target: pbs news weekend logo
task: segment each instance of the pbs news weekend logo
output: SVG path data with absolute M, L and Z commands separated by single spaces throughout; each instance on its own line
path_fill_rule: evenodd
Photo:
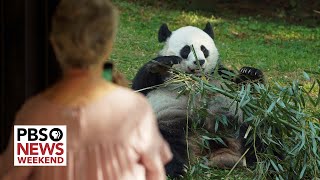
M 66 154 L 67 154 L 66 136 L 67 136 L 66 125 L 16 125 L 14 127 L 14 166 L 66 166 L 67 162 Z

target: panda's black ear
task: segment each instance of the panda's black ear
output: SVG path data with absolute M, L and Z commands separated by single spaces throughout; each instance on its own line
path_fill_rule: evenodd
M 214 39 L 214 34 L 212 26 L 210 22 L 209 21 L 206 25 L 206 27 L 202 30 L 205 32 L 213 39 Z
M 172 33 L 169 29 L 167 25 L 168 24 L 162 24 L 159 30 L 158 35 L 158 41 L 161 42 L 165 42 L 167 39 L 168 38 L 170 37 Z

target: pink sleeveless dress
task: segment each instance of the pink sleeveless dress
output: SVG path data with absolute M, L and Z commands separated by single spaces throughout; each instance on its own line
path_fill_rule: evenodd
M 73 107 L 65 107 L 51 102 L 47 100 L 40 95 L 34 97 L 27 101 L 17 115 L 15 122 L 16 125 L 67 125 L 67 144 L 68 148 L 67 161 L 67 166 L 63 167 L 13 167 L 13 149 L 12 136 L 9 145 L 5 153 L 0 156 L 0 178 L 7 180 L 18 180 L 22 179 L 29 180 L 142 180 L 147 179 L 156 180 L 165 179 L 165 173 L 164 166 L 172 157 L 169 147 L 160 134 L 151 108 L 144 97 L 124 88 L 120 88 L 107 94 L 102 98 L 88 105 Z

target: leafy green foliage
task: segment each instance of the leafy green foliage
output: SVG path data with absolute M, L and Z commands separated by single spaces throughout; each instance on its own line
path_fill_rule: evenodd
M 187 90 L 180 91 L 189 94 L 189 97 L 195 97 L 190 101 L 192 111 L 196 113 L 203 109 L 208 100 L 217 93 L 222 94 L 235 100 L 245 115 L 245 122 L 250 125 L 246 134 L 247 141 L 253 143 L 257 160 L 253 173 L 254 179 L 297 179 L 295 178 L 304 179 L 320 178 L 320 158 L 319 154 L 320 148 L 320 118 L 314 113 L 308 111 L 308 106 L 315 108 L 319 108 L 320 104 L 320 83 L 320 66 L 313 76 L 313 82 L 311 88 L 307 90 L 295 80 L 290 84 L 286 86 L 279 86 L 273 87 L 268 85 L 256 84 L 250 84 L 244 85 L 240 88 L 221 88 L 209 83 L 204 77 L 200 78 L 192 75 L 187 75 L 173 69 L 172 71 L 177 74 L 169 83 L 181 82 L 186 84 Z M 213 139 L 217 140 L 220 137 L 211 137 L 207 134 L 206 136 L 202 136 L 202 139 L 208 140 Z M 319 95 L 312 97 L 309 93 L 316 89 Z M 224 125 L 228 124 L 227 119 L 222 118 L 219 122 Z M 224 81 L 227 87 L 232 87 L 232 82 Z M 310 80 L 311 78 L 309 74 L 305 72 L 304 77 Z M 207 118 L 208 114 L 204 114 L 198 119 L 203 119 Z M 256 144 L 256 138 L 260 138 L 262 144 Z M 265 147 L 262 152 L 258 151 L 261 146 Z M 195 103 L 197 105 L 201 102 L 198 108 L 193 107 Z M 200 99 L 196 99 L 198 96 L 201 91 Z M 283 154 L 284 159 L 278 157 Z

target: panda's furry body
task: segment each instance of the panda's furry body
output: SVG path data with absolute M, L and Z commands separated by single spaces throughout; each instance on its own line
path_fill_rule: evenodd
M 160 27 L 158 37 L 160 42 L 165 42 L 165 46 L 160 52 L 158 57 L 147 63 L 142 67 L 134 78 L 132 88 L 138 90 L 158 85 L 164 83 L 171 75 L 168 71 L 169 66 L 184 72 L 196 75 L 200 75 L 199 64 L 203 73 L 210 74 L 217 68 L 220 75 L 226 69 L 219 65 L 219 54 L 213 40 L 214 33 L 209 22 L 203 30 L 190 26 L 183 27 L 175 31 L 171 32 L 165 24 Z M 168 142 L 174 155 L 172 160 L 166 167 L 167 174 L 172 177 L 176 177 L 183 174 L 183 170 L 188 160 L 187 153 L 186 130 L 187 120 L 192 121 L 193 114 L 188 111 L 188 97 L 183 95 L 178 97 L 178 93 L 176 88 L 180 84 L 173 84 L 165 86 L 141 91 L 148 99 L 156 115 L 161 133 Z M 210 154 L 207 154 L 211 165 L 217 166 L 223 168 L 231 168 L 239 159 L 244 151 L 244 140 L 243 136 L 246 129 L 243 123 L 242 111 L 238 110 L 236 115 L 236 106 L 233 100 L 221 95 L 216 95 L 210 99 L 208 109 L 210 115 L 207 119 L 203 121 L 204 127 L 211 133 L 215 133 L 214 128 L 215 118 L 221 116 L 225 116 L 231 124 L 237 124 L 241 125 L 240 134 L 236 135 L 236 130 L 226 127 L 222 128 L 222 134 L 225 135 L 224 141 L 227 147 L 212 141 L 210 144 Z M 261 71 L 254 68 L 246 67 L 239 71 L 241 72 L 237 78 L 233 79 L 235 83 L 241 83 L 247 80 L 252 80 L 263 79 L 263 75 Z M 197 56 L 198 62 L 190 49 L 193 46 Z M 210 82 L 216 85 L 220 85 L 221 81 L 213 80 Z M 188 141 L 192 140 L 193 136 L 191 134 Z M 195 148 L 191 153 L 197 153 Z M 193 142 L 191 147 L 196 147 Z M 243 165 L 242 160 L 238 165 Z

